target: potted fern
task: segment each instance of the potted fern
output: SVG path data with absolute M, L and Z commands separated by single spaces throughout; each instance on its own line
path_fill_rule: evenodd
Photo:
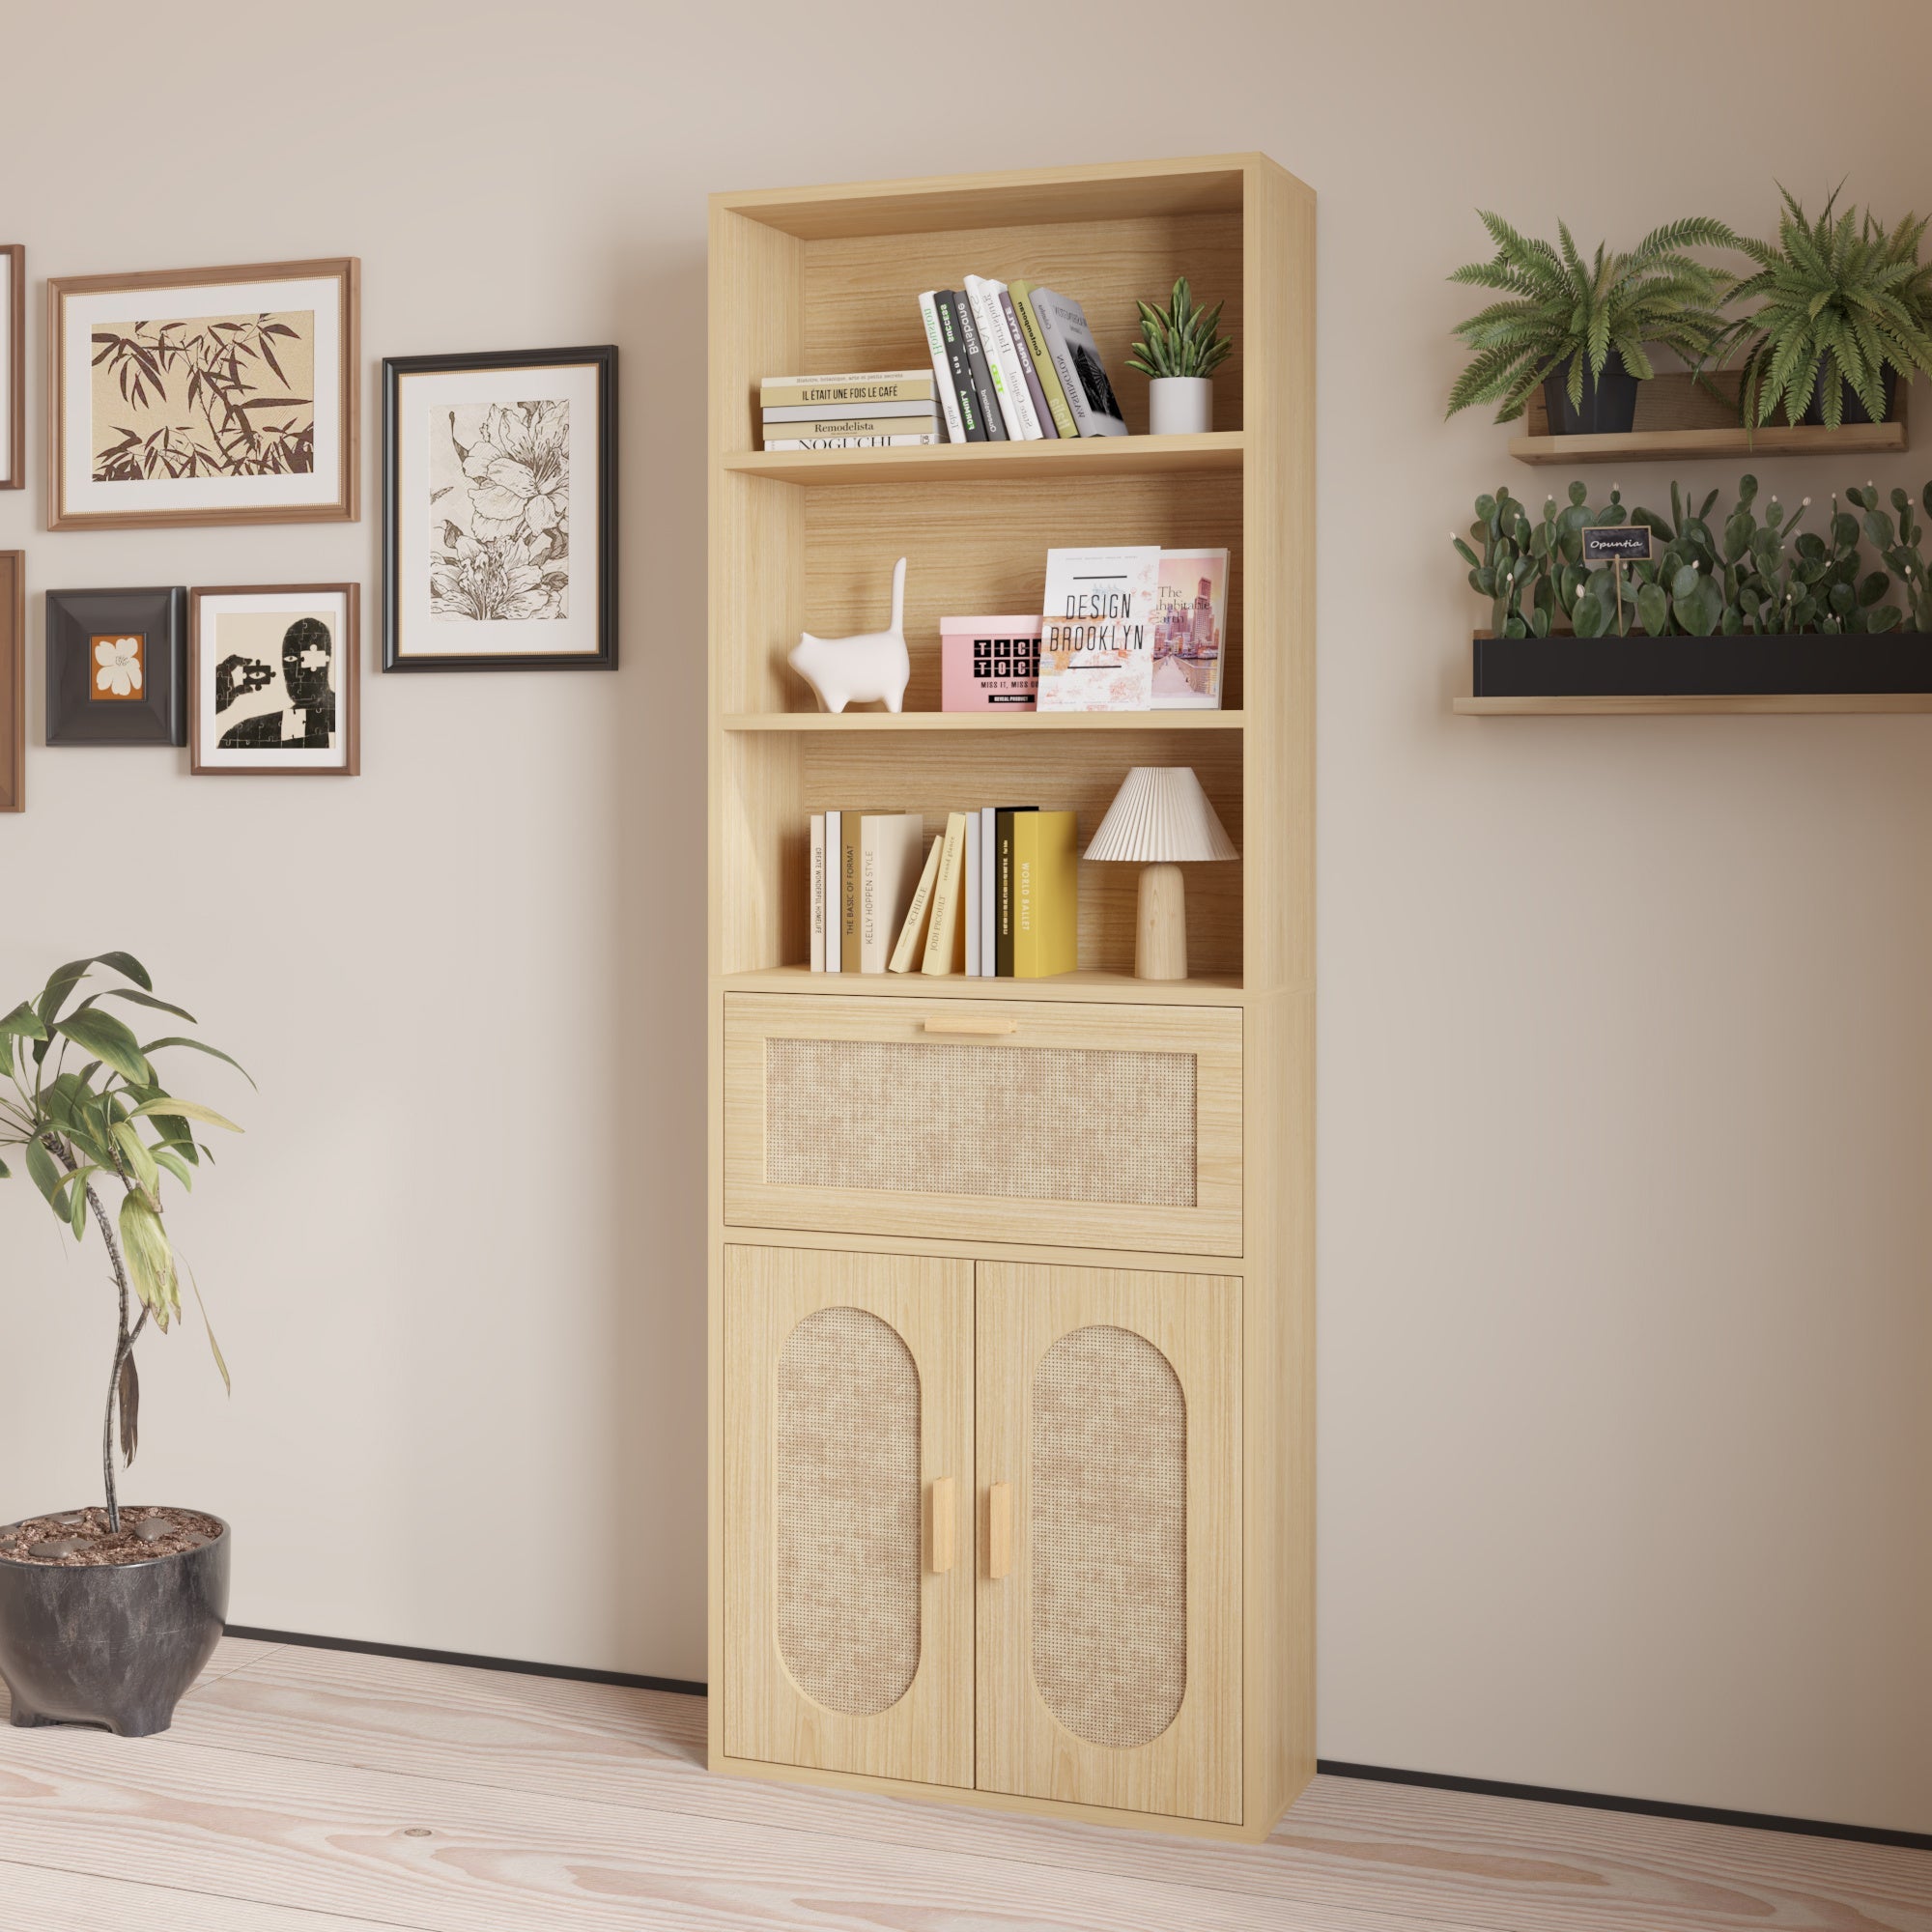
M 1150 433 L 1156 435 L 1208 433 L 1212 427 L 1212 374 L 1232 352 L 1232 343 L 1217 332 L 1224 301 L 1209 311 L 1198 307 L 1185 275 L 1175 282 L 1169 306 L 1163 310 L 1143 300 L 1138 303 L 1142 335 L 1128 355 L 1129 365 L 1150 378 Z
M 1495 213 L 1479 212 L 1497 250 L 1492 259 L 1457 269 L 1450 281 L 1493 290 L 1505 298 L 1456 326 L 1454 332 L 1473 354 L 1449 397 L 1448 415 L 1476 404 L 1495 403 L 1497 423 L 1520 419 L 1533 393 L 1543 387 L 1550 434 L 1628 434 L 1634 427 L 1638 383 L 1655 375 L 1648 347 L 1661 344 L 1693 366 L 1705 358 L 1725 327 L 1718 306 L 1736 278 L 1697 261 L 1689 249 L 1741 245 L 1726 225 L 1707 217 L 1690 217 L 1658 227 L 1628 253 L 1607 254 L 1601 242 L 1587 264 L 1562 222 L 1557 245 L 1524 237 Z
M 1932 268 L 1920 266 L 1917 255 L 1927 221 L 1908 215 L 1890 232 L 1853 208 L 1835 215 L 1836 189 L 1812 220 L 1790 191 L 1780 189 L 1784 203 L 1776 245 L 1744 238 L 1736 243 L 1759 268 L 1730 291 L 1731 302 L 1756 301 L 1758 306 L 1731 321 L 1708 346 L 1705 358 L 1719 367 L 1743 351 L 1738 397 L 1741 419 L 1752 429 L 1767 424 L 1781 408 L 1788 423 L 1840 424 L 1886 421 L 1892 413 L 1897 381 L 1932 368 Z
M 194 1022 L 184 1009 L 155 996 L 147 969 L 128 952 L 109 952 L 70 962 L 53 972 L 39 996 L 0 1017 L 0 1147 L 13 1151 L 64 1229 L 78 1242 L 97 1229 L 119 1307 L 100 1443 L 105 1505 L 35 1518 L 0 1528 L 0 1673 L 11 1692 L 13 1724 L 90 1722 L 130 1737 L 167 1729 L 176 1702 L 203 1668 L 222 1632 L 227 1604 L 231 1538 L 226 1523 L 199 1510 L 121 1506 L 115 1454 L 131 1466 L 138 1448 L 140 1384 L 134 1348 L 151 1324 L 164 1333 L 184 1312 L 176 1254 L 164 1222 L 164 1185 L 188 1187 L 206 1151 L 194 1137 L 197 1123 L 240 1131 L 213 1110 L 177 1095 L 163 1082 L 156 1056 L 186 1047 L 237 1064 L 208 1043 L 179 1034 L 143 1042 L 102 1001 L 114 999 Z M 97 966 L 124 980 L 74 998 Z M 225 1384 L 228 1373 L 211 1328 L 209 1342 Z

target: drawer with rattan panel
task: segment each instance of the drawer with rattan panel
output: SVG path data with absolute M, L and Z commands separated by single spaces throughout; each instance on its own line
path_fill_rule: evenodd
M 731 994 L 724 1001 L 724 1218 L 733 1225 L 1229 1256 L 1242 1253 L 1241 1013 L 1236 1009 L 988 1000 L 882 999 Z

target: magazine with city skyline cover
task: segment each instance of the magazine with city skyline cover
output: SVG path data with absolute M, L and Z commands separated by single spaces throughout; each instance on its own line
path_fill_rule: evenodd
M 1220 708 L 1223 702 L 1230 551 L 1224 549 L 1161 551 L 1152 622 L 1151 709 Z

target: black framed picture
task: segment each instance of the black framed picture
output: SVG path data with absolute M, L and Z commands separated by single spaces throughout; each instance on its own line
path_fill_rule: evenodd
M 55 590 L 46 592 L 46 736 L 48 745 L 182 745 L 186 743 L 185 647 L 186 587 L 170 587 Z
M 616 348 L 610 346 L 387 358 L 383 363 L 384 485 L 384 670 L 615 668 L 617 661 Z

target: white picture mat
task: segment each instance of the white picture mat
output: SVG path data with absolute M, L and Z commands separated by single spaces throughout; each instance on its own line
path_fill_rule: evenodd
M 199 763 L 206 770 L 229 769 L 266 771 L 342 770 L 349 762 L 350 683 L 357 675 L 356 641 L 350 637 L 348 593 L 291 591 L 204 595 L 198 602 L 196 687 L 191 695 L 199 734 Z M 224 611 L 298 615 L 320 611 L 327 613 L 335 644 L 333 670 L 336 705 L 334 744 L 329 748 L 220 749 L 220 732 L 238 720 L 215 712 L 214 671 L 221 660 L 218 618 Z
M 328 274 L 321 277 L 131 288 L 63 296 L 61 309 L 64 395 L 60 399 L 63 453 L 62 514 L 79 515 L 332 505 L 342 498 L 342 337 L 346 278 Z M 111 483 L 93 482 L 92 332 L 98 324 L 277 311 L 312 311 L 315 319 L 314 360 L 315 469 L 308 475 L 169 478 Z
M 14 398 L 12 381 L 14 347 L 14 258 L 10 254 L 0 252 L 0 480 L 10 484 L 19 480 L 11 473 Z
M 397 465 L 396 565 L 397 651 L 402 658 L 482 655 L 595 655 L 601 648 L 601 419 L 597 362 L 398 375 L 396 399 Z M 569 519 L 570 613 L 563 618 L 512 620 L 436 616 L 431 613 L 431 570 L 435 513 L 429 501 L 429 425 L 433 412 L 466 405 L 559 401 L 569 402 Z

